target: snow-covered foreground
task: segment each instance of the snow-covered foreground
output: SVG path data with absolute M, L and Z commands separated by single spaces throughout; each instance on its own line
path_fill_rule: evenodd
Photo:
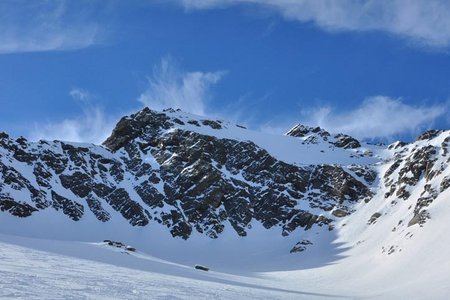
M 102 244 L 41 240 L 0 235 L 0 298 L 48 299 L 188 299 L 300 299 L 352 298 L 348 295 L 330 294 L 312 286 L 310 281 L 304 289 L 300 281 L 293 287 L 289 287 L 294 281 L 285 281 L 282 277 L 275 274 L 257 274 L 247 277 L 211 271 L 207 272 L 196 270 L 191 267 L 170 263 L 144 254 L 127 252 Z
M 21 219 L 5 215 L 0 216 L 0 298 L 45 299 L 410 299 L 447 299 L 450 292 L 450 239 L 447 231 L 450 212 L 450 190 L 446 190 L 427 208 L 432 217 L 423 227 L 417 225 L 398 227 L 398 219 L 410 219 L 410 202 L 404 201 L 395 206 L 387 205 L 383 193 L 379 193 L 368 203 L 362 202 L 355 207 L 355 213 L 337 223 L 334 231 L 318 228 L 295 233 L 283 238 L 279 232 L 255 227 L 245 239 L 225 231 L 221 239 L 213 240 L 198 234 L 186 241 L 172 238 L 154 225 L 144 236 L 142 229 L 131 229 L 123 224 L 75 223 L 49 213 L 46 219 L 38 218 Z M 304 252 L 290 254 L 289 249 L 298 238 L 297 234 L 312 241 L 313 245 Z M 131 244 L 139 250 L 135 253 L 108 246 L 101 241 L 108 238 Z M 212 269 L 208 272 L 193 269 L 195 263 L 204 264 Z M 372 226 L 367 222 L 375 211 L 382 214 Z
M 447 258 L 450 251 L 450 244 L 445 233 L 446 213 L 450 208 L 449 202 L 441 202 L 435 218 L 424 227 L 410 227 L 416 238 L 398 240 L 397 251 L 391 255 L 381 252 L 381 246 L 392 241 L 392 237 L 381 234 L 391 224 L 380 220 L 379 226 L 367 227 L 363 231 L 359 225 L 377 202 L 374 201 L 340 228 L 341 236 L 335 241 L 342 245 L 344 255 L 331 263 L 320 266 L 287 271 L 242 273 L 238 268 L 223 274 L 216 269 L 208 272 L 196 270 L 191 266 L 162 260 L 139 251 L 133 253 L 108 246 L 101 242 L 95 243 L 38 239 L 0 234 L 0 298 L 49 299 L 260 299 L 445 299 L 450 291 L 450 262 Z M 294 259 L 303 259 L 301 254 L 291 254 Z M 212 257 L 221 254 L 210 253 Z M 352 239 L 358 236 L 363 240 Z

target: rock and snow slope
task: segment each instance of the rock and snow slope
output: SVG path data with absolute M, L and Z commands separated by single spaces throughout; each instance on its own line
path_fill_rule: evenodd
M 450 213 L 449 196 L 450 176 L 448 146 L 450 131 L 429 131 L 410 144 L 396 143 L 387 147 L 364 144 L 345 134 L 332 135 L 323 129 L 297 125 L 284 136 L 262 134 L 225 121 L 208 119 L 174 110 L 157 112 L 146 109 L 121 120 L 103 146 L 54 141 L 29 142 L 23 138 L 13 139 L 5 134 L 0 134 L 0 211 L 0 227 L 2 247 L 2 257 L 10 263 L 0 267 L 4 285 L 15 277 L 38 272 L 25 269 L 29 257 L 16 258 L 13 253 L 30 251 L 20 247 L 30 247 L 37 266 L 50 264 L 55 255 L 65 255 L 66 266 L 80 265 L 78 272 L 90 272 L 82 258 L 134 269 L 136 276 L 154 282 L 155 286 L 144 288 L 142 280 L 135 281 L 136 290 L 149 291 L 165 285 L 156 276 L 182 276 L 166 279 L 178 283 L 179 298 L 196 297 L 182 288 L 198 285 L 197 293 L 205 297 L 232 298 L 242 295 L 252 298 L 263 298 L 268 292 L 279 298 L 377 297 L 382 299 L 408 295 L 414 298 L 442 297 L 450 291 L 449 278 L 450 265 L 446 258 L 450 245 L 444 228 Z M 137 247 L 140 254 L 129 259 L 123 253 L 112 253 L 98 245 L 73 241 L 98 242 L 104 239 L 120 240 Z M 241 275 L 212 274 L 200 275 L 189 268 L 196 263 L 205 264 L 214 270 Z M 121 299 L 127 292 L 131 297 L 144 298 L 143 294 L 132 295 L 132 290 L 120 290 L 111 278 L 111 292 Z M 80 291 L 79 297 L 96 297 L 101 289 Z M 48 241 L 13 237 L 18 235 L 48 239 Z M 215 284 L 221 292 L 213 295 L 209 290 Z M 74 276 L 57 272 L 45 278 L 52 280 L 52 276 Z M 99 265 L 103 272 L 117 267 Z M 131 285 L 134 281 L 131 275 L 124 281 Z M 89 283 L 79 278 L 74 280 L 81 285 Z M 143 253 L 152 254 L 152 264 L 144 264 L 151 257 Z M 54 244 L 53 240 L 68 240 Z
M 370 189 L 376 178 L 372 167 L 367 163 L 375 161 L 367 149 L 346 149 L 330 143 L 305 144 L 301 138 L 264 136 L 221 121 L 204 120 L 174 110 L 160 113 L 145 109 L 136 114 L 122 119 L 102 146 L 42 141 L 33 144 L 22 138 L 15 140 L 4 134 L 0 137 L 1 173 L 0 209 L 18 217 L 38 216 L 47 211 L 57 211 L 74 221 L 82 221 L 94 217 L 100 222 L 109 222 L 119 214 L 133 226 L 167 226 L 172 236 L 187 239 L 195 232 L 216 238 L 230 226 L 238 236 L 246 236 L 256 222 L 267 228 L 278 228 L 285 237 L 300 227 L 308 229 L 315 225 L 332 229 L 334 218 L 350 214 L 353 204 L 363 200 L 368 201 L 373 194 Z

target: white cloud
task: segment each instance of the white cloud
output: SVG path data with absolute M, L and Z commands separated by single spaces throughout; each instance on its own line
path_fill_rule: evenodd
M 148 89 L 137 99 L 144 105 L 156 110 L 161 110 L 169 107 L 182 109 L 184 111 L 203 115 L 210 97 L 210 88 L 220 80 L 225 72 L 186 72 L 179 70 L 171 58 L 164 58 L 158 66 L 155 66 L 153 74 L 148 80 Z M 30 134 L 30 140 L 59 140 L 75 142 L 85 142 L 97 144 L 101 143 L 109 136 L 117 121 L 117 119 L 107 116 L 102 108 L 95 104 L 96 97 L 88 91 L 80 88 L 70 90 L 69 95 L 82 107 L 82 113 L 77 116 L 59 121 L 53 121 L 45 123 L 36 123 Z
M 163 58 L 159 66 L 154 67 L 153 76 L 148 78 L 148 89 L 137 99 L 144 105 L 156 110 L 161 110 L 168 108 L 180 109 L 184 111 L 196 114 L 204 115 L 207 103 L 210 98 L 210 89 L 215 84 L 223 77 L 224 71 L 216 72 L 185 72 L 179 69 L 171 58 Z
M 11 1 L 7 0 L 5 1 L 0 1 L 0 54 L 8 53 L 29 52 L 54 51 L 59 50 L 71 50 L 85 48 L 98 43 L 103 39 L 101 31 L 98 24 L 93 21 L 93 13 L 88 10 L 89 5 L 84 5 L 83 8 L 76 9 L 69 7 L 71 3 L 66 0 L 54 1 L 37 0 L 33 1 L 21 0 L 17 0 Z
M 360 106 L 351 111 L 343 112 L 337 112 L 329 107 L 324 107 L 303 112 L 304 118 L 303 123 L 321 127 L 335 133 L 340 132 L 348 134 L 358 138 L 365 138 L 369 139 L 378 138 L 384 138 L 391 139 L 396 136 L 402 134 L 417 134 L 418 131 L 431 126 L 434 121 L 438 118 L 448 114 L 448 109 L 446 105 L 424 106 L 414 106 L 403 103 L 401 99 L 395 99 L 384 96 L 376 96 L 365 99 Z
M 85 103 L 89 103 L 94 96 L 88 91 L 84 89 L 78 88 L 73 88 L 69 93 L 69 94 L 74 100 L 79 101 Z
M 450 45 L 450 1 L 446 0 L 363 0 L 359 1 L 351 0 L 342 0 L 338 1 L 332 0 L 174 0 L 184 6 L 186 10 L 222 8 L 238 4 L 252 4 L 256 7 L 268 8 L 278 12 L 287 19 L 303 22 L 311 22 L 324 29 L 330 31 L 348 30 L 355 31 L 380 30 L 409 39 L 418 44 L 436 47 L 446 47 Z
M 92 103 L 95 97 L 87 91 L 82 89 L 73 89 L 69 93 L 75 101 L 78 101 L 82 108 L 82 114 L 72 118 L 65 119 L 59 122 L 50 122 L 43 124 L 35 124 L 30 136 L 31 140 L 60 140 L 74 142 L 82 142 L 100 144 L 109 136 L 116 121 L 106 116 L 102 108 Z

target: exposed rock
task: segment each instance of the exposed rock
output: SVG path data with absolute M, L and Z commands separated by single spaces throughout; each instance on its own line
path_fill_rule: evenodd
M 376 181 L 377 177 L 377 173 L 372 169 L 367 167 L 367 166 L 352 165 L 347 168 L 352 171 L 359 177 L 364 179 L 368 184 L 372 184 Z
M 417 214 L 415 214 L 413 218 L 408 222 L 408 227 L 418 224 L 421 226 L 424 224 L 425 224 L 426 220 L 430 218 L 430 215 L 425 209 Z
M 219 130 L 217 129 L 222 129 L 222 127 L 220 123 L 216 121 L 208 120 L 203 120 L 201 121 L 203 125 L 208 126 L 214 129 Z
M 128 193 L 122 188 L 120 188 L 115 190 L 110 194 L 105 197 L 106 201 L 117 211 L 121 213 L 124 218 L 128 220 L 131 225 L 136 226 L 146 226 L 149 222 L 149 213 L 143 209 L 141 205 L 131 199 Z
M 450 186 L 450 176 L 445 176 L 441 182 L 440 187 L 440 192 L 442 192 L 449 188 Z
M 286 133 L 286 135 L 296 137 L 304 137 L 311 134 L 316 134 L 324 138 L 325 139 L 329 137 L 330 133 L 323 129 L 319 127 L 312 127 L 300 124 L 298 124 Z
M 60 195 L 53 191 L 51 191 L 51 193 L 53 201 L 53 207 L 57 210 L 62 209 L 63 213 L 68 216 L 73 220 L 76 221 L 80 220 L 83 215 L 84 211 L 84 207 L 82 205 L 68 199 Z
M 129 117 L 125 117 L 121 119 L 114 129 L 112 134 L 103 144 L 113 151 L 115 151 L 124 146 L 130 141 L 142 135 L 145 130 L 156 134 L 161 129 L 169 129 L 173 124 L 167 115 L 162 113 L 157 113 L 152 111 L 147 107 L 135 114 L 134 114 Z
M 136 252 L 136 248 L 130 246 L 126 246 L 125 249 L 126 250 L 132 252 Z
M 87 197 L 86 201 L 90 209 L 94 214 L 99 221 L 106 222 L 110 220 L 111 219 L 111 215 L 103 208 L 101 202 L 97 199 L 91 195 Z
M 334 136 L 335 140 L 336 141 L 332 143 L 337 147 L 347 149 L 352 149 L 361 147 L 361 145 L 359 141 L 352 137 L 344 134 L 338 134 Z
M 328 143 L 335 147 L 346 149 L 353 149 L 361 147 L 360 142 L 354 138 L 348 135 L 340 133 L 333 136 L 327 131 L 319 127 L 312 127 L 300 124 L 298 124 L 286 133 L 286 135 L 296 137 L 303 138 L 305 144 L 317 144 L 323 142 Z
M 186 123 L 188 123 L 192 125 L 196 125 L 194 126 L 200 127 L 201 126 L 199 122 L 195 120 L 190 120 Z
M 195 269 L 205 271 L 209 271 L 209 268 L 205 266 L 201 265 L 198 265 L 198 264 L 194 266 Z
M 416 141 L 428 140 L 432 139 L 436 137 L 441 133 L 442 133 L 442 130 L 429 130 L 420 135 L 416 138 Z
M 368 221 L 368 224 L 375 224 L 378 219 L 381 215 L 381 213 L 377 212 L 373 214 Z
M 21 217 L 28 217 L 38 210 L 32 206 L 28 204 L 15 201 L 11 198 L 0 195 L 0 210 L 4 212 L 7 212 L 14 216 Z
M 312 244 L 313 243 L 308 240 L 303 240 L 299 242 L 290 250 L 290 253 L 296 253 L 305 251 L 307 248 L 307 246 L 312 245 Z
M 402 141 L 398 141 L 388 146 L 388 148 L 389 150 L 398 149 L 403 147 L 407 145 L 407 143 Z
M 136 248 L 133 247 L 129 245 L 127 245 L 121 242 L 109 240 L 108 239 L 103 241 L 105 243 L 109 246 L 118 248 L 131 252 L 136 252 Z
M 344 210 L 340 209 L 336 209 L 332 211 L 332 214 L 337 217 L 341 218 L 347 216 L 348 214 L 348 212 Z

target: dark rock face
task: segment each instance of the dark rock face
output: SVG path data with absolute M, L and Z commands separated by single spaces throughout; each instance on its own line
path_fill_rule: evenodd
M 347 149 L 352 149 L 361 147 L 361 145 L 359 141 L 352 137 L 348 135 L 342 134 L 338 134 L 333 137 L 337 140 L 333 143 L 336 147 Z
M 143 226 L 147 225 L 151 217 L 149 212 L 144 209 L 140 204 L 132 200 L 126 190 L 122 188 L 117 188 L 111 193 L 106 196 L 105 199 L 111 206 L 114 210 L 118 211 L 125 219 L 129 220 L 129 223 L 134 226 Z
M 320 142 L 326 142 L 336 147 L 346 149 L 353 149 L 361 147 L 360 142 L 354 138 L 348 135 L 340 133 L 333 136 L 327 131 L 319 127 L 312 127 L 300 124 L 298 124 L 286 133 L 286 135 L 296 137 L 305 138 L 304 141 L 305 144 L 316 144 Z
M 68 199 L 60 195 L 53 191 L 51 191 L 51 193 L 53 201 L 53 206 L 56 210 L 60 210 L 61 209 L 65 215 L 69 216 L 72 220 L 76 221 L 80 220 L 83 215 L 84 211 L 84 207 L 82 205 Z
M 104 143 L 105 146 L 113 151 L 117 150 L 128 143 L 130 141 L 144 133 L 144 129 L 146 133 L 150 131 L 153 133 L 157 133 L 161 129 L 169 129 L 172 124 L 164 113 L 156 113 L 147 108 L 146 108 L 131 117 L 125 117 L 121 119 L 114 129 L 112 134 Z
M 307 248 L 309 246 L 313 244 L 311 241 L 307 240 L 303 240 L 299 242 L 290 250 L 290 253 L 296 253 L 305 251 Z
M 448 153 L 448 144 L 450 137 L 447 132 L 447 135 L 440 144 L 429 142 L 436 138 L 440 139 L 444 131 L 434 130 L 426 132 L 417 138 L 416 143 L 410 144 L 393 144 L 397 146 L 388 148 L 395 151 L 393 161 L 383 176 L 384 184 L 388 189 L 384 198 L 398 198 L 406 201 L 410 201 L 412 188 L 421 188 L 420 196 L 413 198 L 414 203 L 409 207 L 413 208 L 413 218 L 409 221 L 408 226 L 418 224 L 422 226 L 431 215 L 427 212 L 427 207 L 433 203 L 438 196 L 450 186 L 449 176 L 444 176 L 449 161 L 446 157 Z
M 104 240 L 103 242 L 107 245 L 113 247 L 125 250 L 126 251 L 132 252 L 136 252 L 136 248 L 133 247 L 125 244 L 121 242 L 109 240 Z
M 21 217 L 26 217 L 31 216 L 33 212 L 37 211 L 37 209 L 29 204 L 17 202 L 10 198 L 5 196 L 0 195 L 0 210 L 4 212 L 7 212 L 14 216 Z
M 429 140 L 436 137 L 441 133 L 442 133 L 442 130 L 431 130 L 427 131 L 416 138 L 416 141 L 427 140 Z
M 195 265 L 194 268 L 198 270 L 205 271 L 209 271 L 209 268 L 205 266 L 199 265 Z
M 368 221 L 368 224 L 375 224 L 377 221 L 380 216 L 381 218 L 381 213 L 377 212 L 373 214 Z
M 155 112 L 147 108 L 135 114 L 121 119 L 110 137 L 101 146 L 41 141 L 37 143 L 30 143 L 22 138 L 15 141 L 5 134 L 0 135 L 0 203 L 0 209 L 13 215 L 25 217 L 43 210 L 53 209 L 76 221 L 93 214 L 98 221 L 107 222 L 113 218 L 124 218 L 133 226 L 150 226 L 157 223 L 167 227 L 173 236 L 188 239 L 194 230 L 215 239 L 223 232 L 226 226 L 231 226 L 239 236 L 246 236 L 254 219 L 266 228 L 278 227 L 283 235 L 288 235 L 298 228 L 309 229 L 314 226 L 325 226 L 331 229 L 333 220 L 350 214 L 354 203 L 372 198 L 372 193 L 368 185 L 375 180 L 374 171 L 368 166 L 312 165 L 296 166 L 280 161 L 252 142 L 220 138 L 187 130 L 183 126 L 207 127 L 211 131 L 221 130 L 227 126 L 220 121 L 202 120 L 189 120 L 169 116 L 173 110 L 161 113 Z M 330 139 L 336 147 L 349 148 L 359 147 L 359 142 L 345 135 L 331 137 L 329 133 L 319 128 L 299 127 L 290 134 L 297 136 L 303 136 L 311 131 L 324 139 Z M 19 171 L 27 168 L 31 171 L 26 176 Z M 30 195 L 25 199 L 14 198 L 20 195 Z
M 326 140 L 330 137 L 330 133 L 323 129 L 319 127 L 312 127 L 300 124 L 298 124 L 291 129 L 285 134 L 287 135 L 295 137 L 305 137 L 312 134 L 316 134 L 322 137 Z
M 88 196 L 86 199 L 87 204 L 89 208 L 94 214 L 96 218 L 100 221 L 105 222 L 109 221 L 111 219 L 111 215 L 102 207 L 101 201 L 92 196 Z
M 430 217 L 429 213 L 425 210 L 421 210 L 420 212 L 414 215 L 412 219 L 408 222 L 408 227 L 418 224 L 421 226 L 426 223 L 426 220 L 430 218 Z

